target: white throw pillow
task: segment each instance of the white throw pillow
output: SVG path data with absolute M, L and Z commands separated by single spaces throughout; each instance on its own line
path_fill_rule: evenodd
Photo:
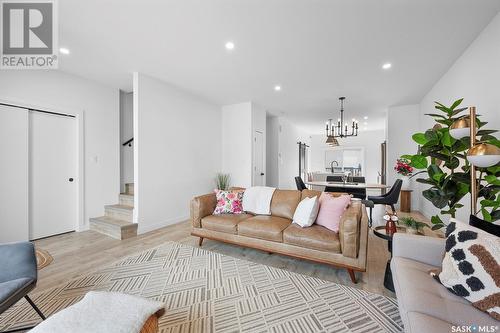
M 302 227 L 310 227 L 315 221 L 318 214 L 319 208 L 319 202 L 318 197 L 314 197 L 308 198 L 303 199 L 298 205 L 294 214 L 293 219 L 293 223 L 297 224 Z

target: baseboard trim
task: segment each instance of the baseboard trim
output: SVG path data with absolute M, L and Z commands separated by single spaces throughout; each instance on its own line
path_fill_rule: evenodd
M 139 220 L 137 234 L 139 235 L 164 227 L 178 223 L 185 221 L 189 219 L 189 215 L 184 215 L 186 216 L 181 216 L 177 217 L 158 223 L 151 225 L 142 226 L 140 221 Z

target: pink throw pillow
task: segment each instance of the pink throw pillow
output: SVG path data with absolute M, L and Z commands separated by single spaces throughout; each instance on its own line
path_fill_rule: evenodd
M 217 204 L 213 214 L 217 215 L 220 214 L 242 214 L 243 212 L 242 201 L 244 192 L 239 190 L 221 191 L 223 190 L 215 190 L 217 202 Z
M 316 224 L 323 226 L 326 228 L 335 232 L 338 232 L 341 218 L 343 214 L 349 205 L 351 201 L 351 197 L 348 195 L 342 195 L 338 197 L 333 197 L 327 193 L 323 192 L 320 197 L 320 207 L 318 215 L 316 220 Z

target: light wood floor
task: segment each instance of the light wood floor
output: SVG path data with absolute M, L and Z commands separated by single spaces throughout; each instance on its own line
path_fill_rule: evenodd
M 38 284 L 35 292 L 47 289 L 79 276 L 87 274 L 104 265 L 112 263 L 120 258 L 160 245 L 167 241 L 174 241 L 193 246 L 197 246 L 198 238 L 190 236 L 191 225 L 188 220 L 177 224 L 156 230 L 133 238 L 120 241 L 93 231 L 88 231 L 61 235 L 35 241 L 36 246 L 48 251 L 53 256 L 54 260 L 51 264 L 40 271 Z M 383 282 L 385 266 L 389 256 L 386 241 L 377 237 L 370 230 L 368 246 L 368 265 L 366 273 L 357 273 L 358 284 L 353 284 L 350 280 L 346 270 L 279 255 L 222 243 L 217 241 L 205 240 L 202 248 L 227 255 L 315 277 L 385 295 L 394 296 L 394 294 L 383 287 Z M 417 212 L 409 214 L 400 213 L 400 216 L 411 215 L 422 221 L 428 220 Z

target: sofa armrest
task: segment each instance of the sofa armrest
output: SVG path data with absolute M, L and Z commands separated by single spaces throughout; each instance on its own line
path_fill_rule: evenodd
M 351 204 L 342 216 L 341 219 L 339 229 L 339 237 L 343 256 L 353 258 L 357 258 L 360 241 L 361 220 L 362 214 L 361 210 L 362 206 L 361 203 L 355 203 Z
M 401 257 L 417 261 L 434 266 L 441 266 L 445 250 L 445 240 L 441 238 L 430 237 L 400 233 L 395 233 L 393 237 L 393 242 L 392 246 L 393 252 L 393 256 Z
M 190 207 L 190 214 L 192 222 L 192 226 L 195 228 L 201 228 L 201 219 L 207 216 L 212 214 L 215 210 L 217 201 L 215 193 L 211 193 L 195 197 L 191 200 Z

